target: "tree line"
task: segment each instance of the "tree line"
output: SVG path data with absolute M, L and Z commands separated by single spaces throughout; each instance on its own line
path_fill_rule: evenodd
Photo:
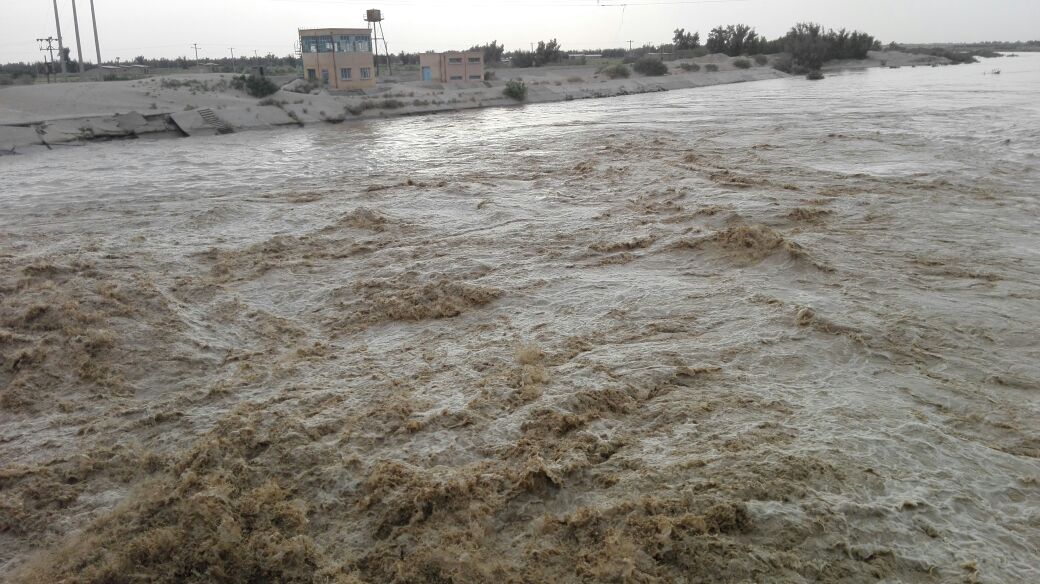
M 733 57 L 762 54 L 788 53 L 797 65 L 811 69 L 818 69 L 824 62 L 837 59 L 865 59 L 870 50 L 878 50 L 882 48 L 879 41 L 867 33 L 856 31 L 826 29 L 818 23 L 800 23 L 792 27 L 785 36 L 771 40 L 758 34 L 754 28 L 745 24 L 738 24 L 714 27 L 709 33 L 703 48 L 707 53 L 721 53 Z M 699 34 L 688 32 L 682 28 L 674 30 L 673 47 L 677 50 L 693 50 L 701 48 Z
M 703 43 L 699 32 L 678 28 L 674 30 L 672 44 L 648 45 L 634 49 L 610 48 L 579 52 L 599 55 L 605 58 L 621 58 L 632 61 L 649 53 L 669 53 L 681 51 L 693 54 L 722 53 L 732 57 L 785 53 L 789 54 L 788 66 L 794 69 L 818 69 L 825 62 L 836 59 L 865 59 L 869 50 L 882 50 L 881 42 L 865 32 L 827 29 L 816 23 L 798 23 L 780 38 L 770 39 L 758 34 L 755 28 L 745 24 L 719 26 L 711 29 Z M 557 39 L 539 42 L 534 50 L 515 50 L 507 53 L 505 46 L 495 40 L 485 44 L 472 46 L 469 50 L 482 52 L 486 64 L 497 64 L 509 59 L 514 67 L 537 67 L 560 62 L 568 58 Z M 977 56 L 996 56 L 995 51 L 1040 51 L 1040 40 L 1023 42 L 986 42 L 967 45 L 945 45 L 937 47 L 905 47 L 892 43 L 888 48 L 946 56 L 955 62 L 970 62 Z M 232 69 L 245 63 L 267 67 L 297 67 L 300 61 L 295 55 L 279 56 L 268 54 L 260 57 L 224 58 L 206 60 Z M 186 57 L 166 58 L 148 58 L 139 55 L 133 62 L 156 69 L 190 69 L 196 62 Z M 12 76 L 35 76 L 43 71 L 40 63 L 10 63 L 0 65 L 0 72 Z M 418 65 L 420 53 L 402 52 L 391 55 L 378 55 L 379 64 Z M 76 71 L 76 62 L 72 60 L 67 46 L 59 58 L 65 62 L 69 71 Z M 86 63 L 85 68 L 89 70 L 98 65 Z M 56 62 L 53 68 L 60 70 Z

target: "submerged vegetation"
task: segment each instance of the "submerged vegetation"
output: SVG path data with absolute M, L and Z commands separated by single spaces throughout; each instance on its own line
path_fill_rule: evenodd
M 897 50 L 911 53 L 931 56 L 945 58 L 956 64 L 966 64 L 978 62 L 976 57 L 992 58 L 1001 56 L 999 54 L 987 49 L 965 50 L 956 50 L 945 47 L 907 47 L 893 43 L 888 47 L 892 50 Z

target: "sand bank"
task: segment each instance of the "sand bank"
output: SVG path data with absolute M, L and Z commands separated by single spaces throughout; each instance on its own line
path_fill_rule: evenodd
M 597 72 L 597 66 L 551 67 L 536 69 L 497 69 L 498 80 L 479 83 L 436 83 L 409 81 L 381 84 L 376 89 L 357 94 L 303 94 L 283 90 L 261 101 L 229 87 L 230 74 L 177 75 L 130 81 L 23 86 L 0 89 L 0 152 L 16 153 L 32 146 L 77 144 L 84 141 L 157 135 L 202 135 L 297 124 L 338 123 L 349 120 L 434 113 L 477 108 L 515 106 L 519 104 L 501 93 L 509 78 L 522 79 L 528 87 L 527 104 L 597 98 L 773 79 L 786 75 L 764 65 L 745 70 L 736 69 L 727 56 L 710 56 L 693 61 L 718 66 L 718 72 L 683 72 L 675 61 L 668 76 L 644 77 L 634 73 L 631 78 L 612 80 Z

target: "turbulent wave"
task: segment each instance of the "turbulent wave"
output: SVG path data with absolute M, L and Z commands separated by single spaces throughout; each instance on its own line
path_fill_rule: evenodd
M 1037 581 L 1040 415 L 1038 354 L 1037 168 L 1000 163 L 1017 151 L 990 152 L 933 138 L 1007 123 L 978 76 L 937 69 L 828 77 L 828 108 L 806 97 L 802 80 L 486 112 L 196 140 L 189 154 L 180 142 L 106 145 L 60 152 L 52 176 L 27 183 L 23 157 L 5 157 L 0 177 L 23 176 L 0 221 L 0 568 L 12 582 L 679 582 Z M 130 153 L 158 176 L 91 173 L 89 183 L 70 180 L 80 156 L 98 157 L 97 168 L 117 169 Z M 980 107 L 949 118 L 921 111 L 924 90 L 957 103 L 981 99 Z M 195 160 L 220 161 L 235 184 Z M 412 146 L 405 158 L 393 147 L 402 139 Z

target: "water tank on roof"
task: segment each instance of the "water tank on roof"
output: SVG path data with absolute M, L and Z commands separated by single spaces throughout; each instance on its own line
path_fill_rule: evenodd
M 366 11 L 366 22 L 382 22 L 381 10 L 377 9 L 370 9 Z

